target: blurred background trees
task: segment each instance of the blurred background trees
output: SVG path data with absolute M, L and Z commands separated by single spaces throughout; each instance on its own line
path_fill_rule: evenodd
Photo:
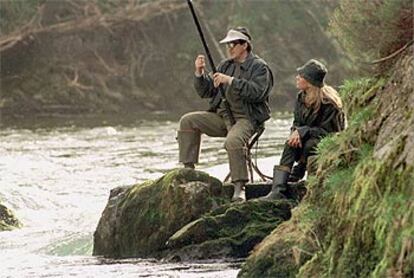
M 155 111 L 165 113 L 175 118 L 184 112 L 208 107 L 206 101 L 200 99 L 193 90 L 192 82 L 194 57 L 203 50 L 185 1 L 89 0 L 29 0 L 25 1 L 1 0 L 0 5 L 0 28 L 1 88 L 0 107 L 3 117 L 25 117 L 29 115 L 61 115 L 85 113 L 146 113 Z M 230 27 L 242 25 L 249 27 L 253 37 L 254 52 L 266 60 L 275 73 L 276 83 L 272 96 L 273 111 L 290 111 L 296 92 L 294 80 L 296 68 L 311 58 L 322 59 L 329 67 L 328 83 L 337 87 L 349 73 L 353 63 L 342 52 L 337 42 L 327 30 L 329 19 L 340 1 L 323 0 L 305 1 L 300 0 L 286 1 L 282 0 L 270 1 L 194 1 L 216 63 L 225 55 L 225 49 L 217 44 Z M 343 21 L 337 16 L 337 22 Z

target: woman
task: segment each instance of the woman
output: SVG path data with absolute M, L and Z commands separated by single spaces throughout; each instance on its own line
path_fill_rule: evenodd
M 285 198 L 284 194 L 288 180 L 296 180 L 300 179 L 304 176 L 306 168 L 307 158 L 315 153 L 316 146 L 322 138 L 330 133 L 341 131 L 345 128 L 345 123 L 344 114 L 342 110 L 342 102 L 336 90 L 331 87 L 324 84 L 324 79 L 328 69 L 319 61 L 312 59 L 303 66 L 297 69 L 296 84 L 299 91 L 295 107 L 293 125 L 291 129 L 291 133 L 285 145 L 279 164 L 274 167 L 272 191 L 262 199 L 274 199 Z M 298 164 L 291 173 L 292 167 L 296 161 Z

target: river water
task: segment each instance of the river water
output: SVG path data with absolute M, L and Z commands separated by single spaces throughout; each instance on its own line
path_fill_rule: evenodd
M 140 183 L 145 180 L 159 177 L 169 170 L 179 166 L 176 161 L 178 151 L 175 136 L 177 122 L 164 120 L 137 120 L 113 123 L 102 121 L 90 123 L 80 120 L 54 123 L 45 120 L 2 125 L 0 131 L 0 202 L 13 210 L 24 226 L 20 229 L 0 233 L 0 277 L 236 277 L 239 270 L 240 262 L 201 262 L 174 264 L 164 263 L 153 260 L 130 259 L 124 260 L 112 260 L 92 256 L 93 234 L 106 203 L 111 189 L 118 186 Z M 270 176 L 270 170 L 276 161 L 288 132 L 291 121 L 289 117 L 280 117 L 269 120 L 256 152 L 262 169 Z M 223 139 L 203 137 L 201 160 L 198 169 L 204 170 L 222 179 L 228 170 L 226 154 L 222 147 Z

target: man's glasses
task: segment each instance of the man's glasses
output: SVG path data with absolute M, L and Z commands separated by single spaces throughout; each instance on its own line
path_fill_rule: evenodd
M 234 48 L 237 44 L 242 44 L 242 42 L 238 41 L 232 41 L 234 42 L 230 42 L 226 44 L 226 47 L 230 49 L 230 48 Z

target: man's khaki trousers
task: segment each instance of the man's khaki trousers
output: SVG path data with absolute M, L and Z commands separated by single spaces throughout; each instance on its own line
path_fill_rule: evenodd
M 254 129 L 250 121 L 245 118 L 236 118 L 236 123 L 231 127 L 229 120 L 220 116 L 216 113 L 203 111 L 198 111 L 185 114 L 180 120 L 179 125 L 179 129 L 177 133 L 177 138 L 179 146 L 179 162 L 184 163 L 198 163 L 201 139 L 201 134 L 205 134 L 211 137 L 226 137 L 224 147 L 228 154 L 231 176 L 233 182 L 240 181 L 248 181 L 248 174 L 246 160 L 246 145 L 249 139 L 254 134 Z

